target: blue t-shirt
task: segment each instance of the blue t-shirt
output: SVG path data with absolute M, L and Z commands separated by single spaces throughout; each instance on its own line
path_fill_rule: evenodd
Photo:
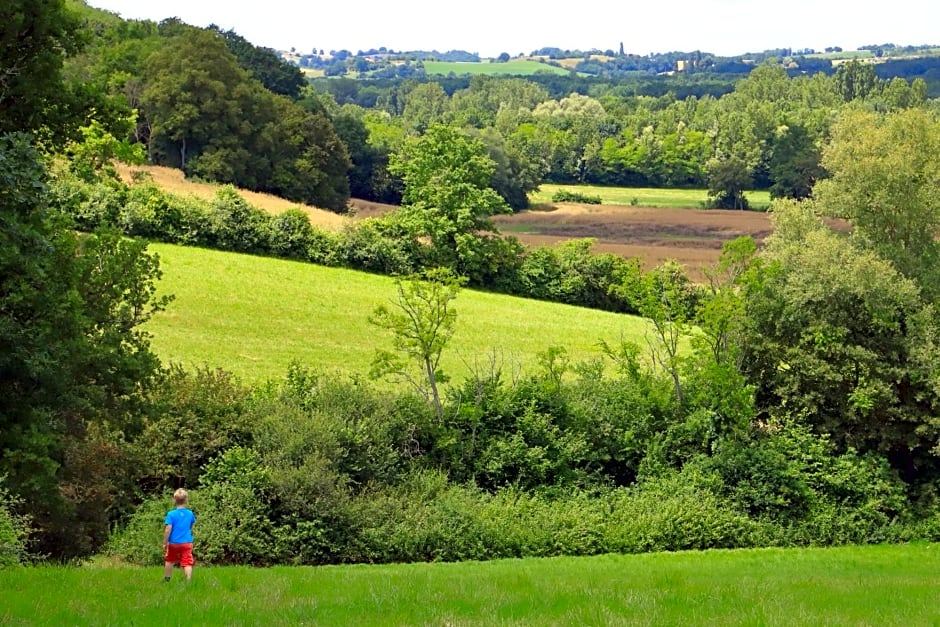
M 192 527 L 196 522 L 196 518 L 192 511 L 187 508 L 177 508 L 168 512 L 165 519 L 165 525 L 171 525 L 172 527 L 168 541 L 171 544 L 180 544 L 193 542 Z

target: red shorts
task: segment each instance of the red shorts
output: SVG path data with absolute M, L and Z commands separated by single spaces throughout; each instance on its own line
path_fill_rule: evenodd
M 183 543 L 181 544 L 170 544 L 166 545 L 165 558 L 165 562 L 170 563 L 178 563 L 181 567 L 193 566 L 194 560 L 192 551 L 193 543 Z

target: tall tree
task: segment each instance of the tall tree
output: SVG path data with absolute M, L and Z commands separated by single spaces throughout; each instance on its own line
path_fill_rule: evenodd
M 495 166 L 481 141 L 468 139 L 459 129 L 438 125 L 430 128 L 425 135 L 406 141 L 401 150 L 392 156 L 389 170 L 401 177 L 404 183 L 403 205 L 397 216 L 416 238 L 430 238 L 432 266 L 447 267 L 473 280 L 485 264 L 484 241 L 495 229 L 490 217 L 498 213 L 507 213 L 511 210 L 490 184 Z
M 930 463 L 936 467 L 937 413 L 940 408 L 940 358 L 937 349 L 937 329 L 933 307 L 922 301 L 917 286 L 874 252 L 858 247 L 855 241 L 826 227 L 817 217 L 808 203 L 776 202 L 773 209 L 774 232 L 764 253 L 768 269 L 758 280 L 750 282 L 745 300 L 748 320 L 743 365 L 745 374 L 757 387 L 758 402 L 764 411 L 782 412 L 812 425 L 820 433 L 830 434 L 840 446 L 887 454 L 898 467 L 911 475 L 918 464 Z
M 185 28 L 150 57 L 148 85 L 142 97 L 143 112 L 151 124 L 150 151 L 153 161 L 181 168 L 188 173 L 219 182 L 282 195 L 292 200 L 309 203 L 336 211 L 344 211 L 349 195 L 347 172 L 350 166 L 348 153 L 327 115 L 319 111 L 307 111 L 287 98 L 273 94 L 248 75 L 228 49 L 221 35 L 213 31 Z
M 821 165 L 821 154 L 812 138 L 804 127 L 798 124 L 782 124 L 777 130 L 770 147 L 769 173 L 772 181 L 770 192 L 772 198 L 788 198 L 801 199 L 809 197 L 816 182 L 825 176 L 825 171 Z
M 151 122 L 150 151 L 155 160 L 187 171 L 193 167 L 191 161 L 206 152 L 239 145 L 245 133 L 245 125 L 251 124 L 248 118 L 251 89 L 246 71 L 242 69 L 218 33 L 185 27 L 180 34 L 167 41 L 161 50 L 151 55 L 148 64 L 148 85 L 142 97 L 143 112 Z M 215 174 L 225 182 L 233 182 L 247 157 L 247 153 L 229 164 L 228 171 L 218 170 Z
M 880 81 L 876 74 L 874 65 L 870 63 L 862 63 L 856 59 L 840 65 L 833 77 L 837 89 L 845 102 L 849 102 L 858 99 L 865 99 L 879 87 Z
M 130 241 L 115 234 L 79 236 L 62 226 L 62 221 L 47 205 L 43 163 L 24 135 L 0 137 L 0 292 L 0 452 L 0 475 L 7 475 L 14 492 L 28 496 L 29 513 L 41 529 L 38 548 L 57 556 L 69 556 L 96 548 L 75 524 L 82 515 L 74 499 L 60 488 L 69 442 L 82 441 L 92 423 L 131 434 L 136 427 L 130 411 L 138 393 L 154 381 L 159 364 L 140 325 L 166 303 L 154 298 L 155 280 L 159 277 L 158 260 L 145 252 L 146 243 Z M 101 540 L 101 528 L 94 534 Z
M 267 89 L 273 93 L 296 99 L 300 97 L 301 91 L 306 82 L 300 69 L 292 64 L 281 59 L 271 48 L 257 47 L 233 30 L 224 31 L 216 26 L 215 30 L 221 34 L 225 41 L 228 48 L 236 58 L 241 66 L 246 70 Z
M 67 9 L 64 0 L 6 0 L 0 8 L 0 134 L 17 131 L 34 131 L 59 118 L 67 104 L 63 100 L 63 87 L 60 73 L 66 54 L 76 50 L 79 42 L 75 35 L 78 25 L 77 17 Z
M 915 280 L 932 301 L 940 297 L 940 146 L 940 123 L 935 115 L 922 109 L 910 109 L 882 116 L 871 112 L 846 111 L 832 129 L 832 140 L 823 153 L 823 165 L 832 175 L 814 188 L 818 209 L 829 215 L 849 220 L 864 243 L 893 263 L 902 274 Z

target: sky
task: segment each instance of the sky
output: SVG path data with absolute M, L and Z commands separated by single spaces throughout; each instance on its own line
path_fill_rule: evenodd
M 396 50 L 464 50 L 492 58 L 505 51 L 513 56 L 542 48 L 618 50 L 621 43 L 628 54 L 698 50 L 729 56 L 778 48 L 817 49 L 838 45 L 847 51 L 868 44 L 894 43 L 900 45 L 940 44 L 940 3 L 935 0 L 892 0 L 880 3 L 851 0 L 791 0 L 784 2 L 745 0 L 595 0 L 591 2 L 534 2 L 530 0 L 478 0 L 453 4 L 440 0 L 341 0 L 301 1 L 162 0 L 154 3 L 137 0 L 87 0 L 89 5 L 119 13 L 123 18 L 160 20 L 173 16 L 195 26 L 215 25 L 234 30 L 254 44 L 281 50 L 362 50 L 384 47 Z

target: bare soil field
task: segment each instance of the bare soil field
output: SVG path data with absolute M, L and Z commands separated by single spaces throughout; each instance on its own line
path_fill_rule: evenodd
M 701 268 L 712 265 L 718 260 L 723 242 L 748 234 L 759 243 L 773 231 L 768 213 L 748 211 L 651 208 L 627 206 L 556 203 L 541 206 L 512 215 L 498 216 L 493 219 L 501 231 L 515 236 L 526 245 L 551 245 L 575 238 L 592 238 L 596 240 L 595 251 L 640 258 L 647 270 L 669 259 L 673 259 L 684 265 L 693 278 L 701 277 Z

